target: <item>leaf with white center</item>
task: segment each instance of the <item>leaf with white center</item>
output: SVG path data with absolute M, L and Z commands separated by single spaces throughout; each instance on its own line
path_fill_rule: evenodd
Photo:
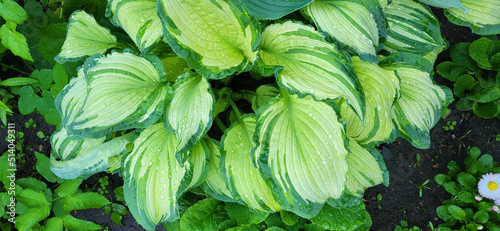
M 78 69 L 78 76 L 70 80 L 70 81 L 61 91 L 56 97 L 54 101 L 55 106 L 57 110 L 61 116 L 61 125 L 65 126 L 73 121 L 76 116 L 81 112 L 82 107 L 85 102 L 87 94 L 87 83 L 84 75 L 83 68 Z
M 231 125 L 225 132 L 221 140 L 221 172 L 230 191 L 234 199 L 239 202 L 247 205 L 253 209 L 265 212 L 273 212 L 281 210 L 280 206 L 273 196 L 271 190 L 262 177 L 258 169 L 253 165 L 253 161 L 251 157 L 251 151 L 256 145 L 253 139 L 256 125 L 256 120 L 253 114 L 248 115 L 244 115 L 236 122 Z
M 102 54 L 112 47 L 116 46 L 117 42 L 116 37 L 110 33 L 109 29 L 101 26 L 97 23 L 93 16 L 86 13 L 82 10 L 79 10 L 72 13 L 69 19 L 67 36 L 61 49 L 61 51 L 55 58 L 57 62 L 62 63 L 67 61 L 74 62 L 86 56 L 91 56 L 95 54 Z
M 206 180 L 201 186 L 204 191 L 209 195 L 219 200 L 227 202 L 234 202 L 234 199 L 232 197 L 231 192 L 227 189 L 225 181 L 220 172 L 220 159 L 221 155 L 220 150 L 220 145 L 218 141 L 209 138 L 205 138 L 205 141 L 209 149 L 210 153 L 210 165 Z
M 278 19 L 290 13 L 300 9 L 313 1 L 311 0 L 243 0 L 242 2 L 249 10 L 250 14 L 251 14 L 258 19 L 262 20 L 273 19 Z
M 443 38 L 441 37 L 440 24 L 438 20 L 434 15 L 428 6 L 411 0 L 395 0 L 386 7 L 385 11 L 389 27 L 387 34 L 387 38 L 384 49 L 390 52 L 406 51 L 416 53 L 423 54 L 431 52 L 434 50 L 444 48 L 445 46 Z
M 376 64 L 364 62 L 357 57 L 352 57 L 354 69 L 363 88 L 366 100 L 366 111 L 365 120 L 361 121 L 354 111 L 344 103 L 341 106 L 341 120 L 346 122 L 346 135 L 354 139 L 363 145 L 376 145 L 382 142 L 385 142 L 396 139 L 397 131 L 392 121 L 391 114 L 392 105 L 398 96 L 400 82 L 394 71 L 385 70 Z
M 102 137 L 110 132 L 134 128 L 142 128 L 147 127 L 158 120 L 162 113 L 163 109 L 171 94 L 171 88 L 166 82 L 166 77 L 160 60 L 154 56 L 138 56 L 128 53 L 121 53 L 115 52 L 105 57 L 96 56 L 89 58 L 84 65 L 84 72 L 87 82 L 87 98 L 80 112 L 68 126 L 68 131 L 77 135 L 90 138 Z
M 156 0 L 112 0 L 108 2 L 108 11 L 110 11 L 113 16 L 113 22 L 124 29 L 137 46 L 142 53 L 147 53 L 157 45 L 161 41 L 162 35 L 162 30 L 161 21 L 156 12 Z
M 278 96 L 280 92 L 279 89 L 272 85 L 261 85 L 256 89 L 255 93 L 256 93 L 252 98 L 252 108 L 255 112 L 256 111 L 269 100 Z
M 187 185 L 181 189 L 179 193 L 180 194 L 190 189 L 197 187 L 203 183 L 207 177 L 208 172 L 209 170 L 210 152 L 208 148 L 207 144 L 203 138 L 189 151 L 189 158 L 187 159 L 188 163 L 184 163 L 187 169 L 186 175 L 184 181 L 188 182 L 183 185 Z
M 386 63 L 383 68 L 396 72 L 401 78 L 400 98 L 397 99 L 392 109 L 392 118 L 398 128 L 400 135 L 409 141 L 415 147 L 423 149 L 430 147 L 430 136 L 429 132 L 435 125 L 445 111 L 448 105 L 452 100 L 453 96 L 450 90 L 446 87 L 434 84 L 428 72 L 416 68 L 411 64 L 406 66 L 400 63 Z
M 51 143 L 52 151 L 51 156 L 56 160 L 62 160 L 60 161 L 70 160 L 77 156 L 80 153 L 84 153 L 94 148 L 103 143 L 106 137 L 96 138 L 84 138 L 79 136 L 75 136 L 70 134 L 65 127 L 61 127 L 58 131 L 54 132 L 51 136 L 50 143 Z
M 198 74 L 193 72 L 189 72 L 180 77 L 174 86 L 174 95 L 170 104 L 166 107 L 164 116 L 166 129 L 175 134 L 178 140 L 178 144 L 176 148 L 177 153 L 185 152 L 192 148 L 207 132 L 210 128 L 212 124 L 212 116 L 215 104 L 215 99 L 211 91 L 210 85 L 207 80 Z
M 315 0 L 310 4 L 303 8 L 301 11 L 311 18 L 315 24 L 321 31 L 325 32 L 337 41 L 350 47 L 364 60 L 370 62 L 377 62 L 376 52 L 383 46 L 383 41 L 386 36 L 387 28 L 385 15 L 379 1 L 375 0 Z
M 148 230 L 154 230 L 157 224 L 161 222 L 174 220 L 178 218 L 178 207 L 177 196 L 186 171 L 183 167 L 181 167 L 175 157 L 175 148 L 177 141 L 174 135 L 165 130 L 162 123 L 157 123 L 144 130 L 134 142 L 134 149 L 127 157 L 124 162 L 124 166 L 126 173 L 124 179 L 124 192 L 125 200 L 131 212 L 138 223 Z
M 113 139 L 104 143 L 95 146 L 99 139 L 94 140 L 90 139 L 86 139 L 81 142 L 79 151 L 77 148 L 77 154 L 72 158 L 68 158 L 65 160 L 57 160 L 52 157 L 50 161 L 50 168 L 55 175 L 65 179 L 86 178 L 96 173 L 101 172 L 107 169 L 109 165 L 108 158 L 122 154 L 127 150 L 126 145 L 130 143 L 130 133 Z M 85 144 L 87 147 L 82 148 Z
M 449 9 L 452 8 L 461 10 L 465 13 L 469 11 L 463 6 L 462 5 L 460 0 L 449 0 L 445 1 L 439 0 L 419 0 L 419 1 L 431 6 L 433 6 L 439 8 Z
M 346 184 L 346 188 L 352 193 L 358 196 L 362 196 L 364 191 L 368 188 L 379 184 L 384 182 L 383 174 L 385 169 L 381 169 L 376 159 L 372 154 L 373 153 L 376 155 L 380 155 L 376 149 L 372 147 L 371 148 L 361 147 L 355 140 L 350 138 L 349 141 L 349 153 L 346 158 L 348 164 L 348 168 Z
M 448 9 L 444 11 L 446 16 L 452 23 L 463 26 L 467 26 L 471 28 L 474 33 L 481 35 L 491 35 L 500 34 L 500 0 L 483 0 L 479 1 L 475 0 L 461 0 L 462 5 L 467 9 L 467 13 L 459 9 Z
M 158 4 L 158 14 L 162 21 L 164 37 L 176 53 L 187 61 L 190 66 L 203 76 L 212 79 L 220 79 L 236 72 L 243 72 L 251 69 L 253 63 L 257 58 L 259 39 L 259 29 L 258 22 L 250 16 L 245 6 L 238 1 L 232 0 L 160 0 Z
M 265 180 L 271 188 L 282 208 L 293 212 L 305 218 L 310 218 L 319 212 L 323 203 L 330 198 L 339 198 L 344 190 L 348 166 L 345 158 L 348 152 L 346 148 L 346 138 L 343 125 L 339 121 L 338 115 L 331 104 L 315 101 L 310 95 L 300 99 L 297 95 L 292 95 L 282 88 L 281 93 L 281 98 L 271 100 L 257 111 L 258 118 L 255 138 L 260 143 L 253 151 Z
M 344 97 L 360 117 L 363 118 L 364 112 L 364 100 L 361 87 L 352 68 L 349 64 L 349 59 L 345 56 L 333 45 L 325 41 L 324 37 L 312 27 L 290 21 L 280 24 L 274 24 L 267 27 L 262 34 L 260 58 L 257 64 L 262 67 L 267 66 L 282 66 L 284 68 L 276 74 L 278 83 L 283 87 L 289 89 L 292 93 L 302 95 L 309 94 L 320 100 L 333 99 Z

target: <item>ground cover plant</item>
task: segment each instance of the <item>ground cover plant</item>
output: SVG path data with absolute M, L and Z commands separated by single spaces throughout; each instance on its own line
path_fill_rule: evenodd
M 62 122 L 51 138 L 52 147 L 51 170 L 62 179 L 85 178 L 100 171 L 119 172 L 124 178 L 125 200 L 132 214 L 141 225 L 150 230 L 163 221 L 171 229 L 223 228 L 288 229 L 292 226 L 298 229 L 367 229 L 372 224 L 361 199 L 366 188 L 388 181 L 385 165 L 375 146 L 392 141 L 400 135 L 419 148 L 428 148 L 430 144 L 429 130 L 435 125 L 451 100 L 451 90 L 432 83 L 431 72 L 437 54 L 446 47 L 437 20 L 427 6 L 413 1 L 380 2 L 376 1 L 321 1 L 293 3 L 286 11 L 262 11 L 262 2 L 212 1 L 201 8 L 192 2 L 162 1 L 109 1 L 107 8 L 107 17 L 78 10 L 70 14 L 66 38 L 52 71 L 64 65 L 83 66 L 66 71 L 74 76 L 57 97 L 53 106 L 60 114 Z M 186 20 L 175 7 L 180 7 L 196 17 Z M 252 82 L 251 87 L 238 87 L 236 82 Z M 252 214 L 239 221 L 234 214 Z M 346 216 L 329 218 L 341 212 Z M 207 216 L 211 219 L 192 219 Z M 40 93 L 50 90 L 40 88 Z M 231 209 L 242 205 L 238 211 Z

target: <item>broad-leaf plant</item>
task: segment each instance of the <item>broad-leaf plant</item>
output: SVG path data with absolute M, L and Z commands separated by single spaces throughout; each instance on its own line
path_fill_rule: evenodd
M 291 213 L 310 220 L 321 229 L 352 229 L 371 226 L 362 199 L 364 189 L 383 183 L 388 184 L 388 174 L 383 159 L 376 146 L 402 136 L 418 148 L 428 148 L 430 144 L 429 130 L 435 125 L 451 100 L 451 90 L 433 83 L 431 74 L 436 55 L 445 48 L 438 21 L 427 5 L 410 0 L 379 1 L 375 0 L 301 0 L 295 1 L 237 0 L 108 0 L 106 15 L 111 22 L 99 21 L 83 10 L 74 11 L 69 18 L 67 37 L 56 60 L 61 63 L 85 60 L 78 72 L 54 100 L 63 121 L 51 138 L 52 148 L 51 161 L 52 171 L 59 177 L 69 179 L 84 178 L 101 171 L 119 172 L 123 176 L 125 201 L 138 223 L 150 231 L 159 224 L 178 221 L 184 209 L 180 209 L 179 201 L 183 195 L 196 193 L 213 199 L 203 202 L 217 205 L 216 200 L 241 204 L 261 213 Z

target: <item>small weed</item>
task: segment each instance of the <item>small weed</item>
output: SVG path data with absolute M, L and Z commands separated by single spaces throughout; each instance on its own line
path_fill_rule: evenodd
M 395 231 L 419 231 L 422 229 L 418 228 L 420 227 L 414 226 L 410 228 L 408 227 L 408 223 L 406 221 L 402 220 L 400 223 L 400 225 L 396 226 Z
M 445 131 L 454 130 L 454 128 L 457 124 L 457 122 L 455 121 L 449 121 L 448 120 L 447 125 L 443 126 L 443 128 Z
M 36 123 L 34 123 L 33 119 L 30 118 L 28 122 L 25 123 L 25 127 L 28 128 L 32 127 L 34 130 L 37 126 Z
M 500 141 L 500 134 L 497 134 L 495 137 L 496 142 L 497 141 Z
M 429 183 L 429 179 L 428 179 L 418 187 L 419 189 L 419 196 L 422 197 L 422 194 L 423 190 L 429 189 L 430 188 L 426 185 Z
M 38 131 L 37 134 L 37 136 L 41 139 L 46 139 L 47 138 L 43 132 L 42 131 Z
M 382 196 L 379 192 L 377 195 L 377 205 L 378 209 L 381 209 L 381 204 L 380 203 L 382 199 Z
M 100 187 L 99 189 L 98 187 L 98 190 L 99 194 L 104 195 L 102 194 L 109 193 L 109 191 L 107 189 L 107 187 L 109 184 L 108 176 L 104 176 L 104 177 L 99 179 Z
M 420 166 L 421 155 L 417 153 L 416 156 L 416 163 L 414 164 L 414 168 L 417 168 L 415 167 Z

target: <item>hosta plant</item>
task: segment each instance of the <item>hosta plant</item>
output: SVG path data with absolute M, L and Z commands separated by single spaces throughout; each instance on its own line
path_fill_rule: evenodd
M 61 115 L 61 124 L 51 138 L 53 150 L 51 160 L 53 172 L 61 178 L 84 178 L 100 171 L 118 172 L 123 176 L 125 201 L 137 221 L 148 230 L 152 230 L 160 223 L 174 224 L 182 214 L 187 214 L 185 220 L 204 222 L 200 217 L 215 218 L 210 211 L 217 210 L 219 201 L 238 203 L 260 213 L 268 214 L 278 212 L 308 219 L 316 229 L 366 229 L 372 224 L 361 199 L 366 188 L 383 183 L 389 184 L 384 161 L 375 146 L 402 136 L 418 148 L 428 148 L 430 144 L 429 131 L 436 123 L 451 100 L 450 90 L 433 83 L 430 73 L 437 55 L 444 47 L 438 22 L 427 5 L 409 0 L 397 0 L 388 4 L 375 0 L 260 1 L 148 0 L 110 0 L 105 13 L 114 26 L 105 27 L 84 11 L 74 11 L 69 19 L 67 38 L 56 60 L 61 63 L 85 60 L 78 73 L 55 99 L 55 105 Z M 178 204 L 182 197 L 195 193 L 209 198 L 193 209 Z M 237 229 L 236 224 L 225 223 L 223 227 Z

